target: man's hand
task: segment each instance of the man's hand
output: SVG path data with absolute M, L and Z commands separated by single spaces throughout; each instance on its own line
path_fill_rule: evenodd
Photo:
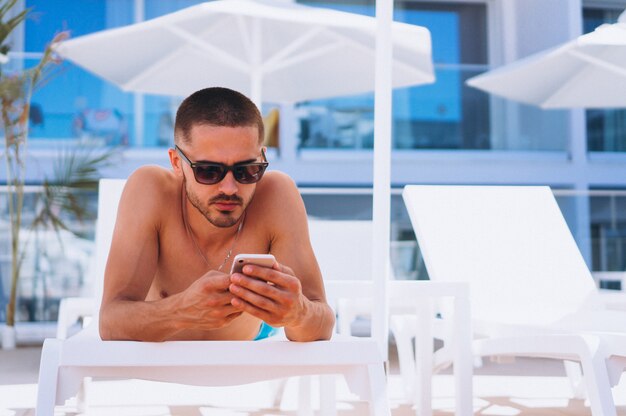
M 243 274 L 236 273 L 230 276 L 230 293 L 234 296 L 231 301 L 232 306 L 243 312 L 246 312 L 261 319 L 273 327 L 299 327 L 307 313 L 307 308 L 310 301 L 303 295 L 300 281 L 289 267 L 276 263 L 270 268 L 253 265 L 246 265 L 243 270 Z
M 241 310 L 232 305 L 233 295 L 229 292 L 230 276 L 226 274 L 215 271 L 209 271 L 181 293 L 176 310 L 176 317 L 183 327 L 189 328 L 210 330 L 223 327 L 242 314 Z

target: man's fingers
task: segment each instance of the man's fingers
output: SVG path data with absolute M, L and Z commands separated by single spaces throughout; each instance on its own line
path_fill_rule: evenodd
M 230 275 L 213 271 L 211 271 L 203 276 L 203 290 L 207 292 L 222 291 L 226 291 L 230 283 Z
M 232 303 L 234 307 L 241 311 L 241 313 L 247 313 L 258 318 L 271 325 L 277 325 L 272 320 L 273 315 L 267 311 L 251 304 L 240 298 L 233 298 Z
M 250 277 L 245 275 L 237 274 L 231 276 L 231 283 L 235 285 L 240 286 L 267 297 L 271 298 L 275 296 L 277 290 L 274 283 L 267 281 L 262 278 Z M 232 286 L 232 285 L 229 288 L 229 291 Z
M 290 267 L 280 263 L 276 262 L 273 267 L 273 269 L 277 270 L 283 273 L 293 276 L 295 276 L 295 274 L 293 270 Z
M 286 273 L 272 268 L 268 268 L 252 265 L 246 265 L 243 270 L 245 275 L 252 276 L 280 287 L 284 287 L 288 290 L 299 290 L 300 282 L 292 273 Z M 281 266 L 283 270 L 292 271 L 286 266 Z
M 237 305 L 237 298 L 244 300 L 246 302 L 266 311 L 271 312 L 276 310 L 276 303 L 271 299 L 267 297 L 261 295 L 256 292 L 235 284 L 232 284 L 230 288 L 231 293 L 236 296 L 231 302 L 231 304 Z M 263 283 L 262 284 L 267 286 L 267 284 Z
M 262 319 L 269 324 L 283 326 L 288 323 L 298 321 L 302 311 L 301 301 L 302 295 L 302 289 L 300 281 L 289 267 L 282 266 L 277 263 L 271 268 L 262 267 L 254 265 L 246 265 L 243 270 L 244 274 L 238 273 L 232 274 L 230 278 L 232 283 L 229 288 L 230 293 L 235 296 L 230 303 L 240 310 Z
M 217 308 L 230 308 L 231 304 L 231 300 L 232 300 L 234 296 L 229 292 L 227 296 L 220 297 L 213 302 L 212 301 L 210 307 Z

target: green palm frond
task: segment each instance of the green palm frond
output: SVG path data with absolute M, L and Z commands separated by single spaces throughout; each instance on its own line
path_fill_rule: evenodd
M 113 165 L 118 162 L 122 152 L 115 148 L 111 149 L 93 148 L 86 147 L 62 151 L 54 163 L 52 179 L 46 179 L 43 184 L 43 189 L 38 202 L 39 208 L 32 224 L 32 229 L 41 228 L 48 228 L 70 230 L 61 214 L 75 218 L 80 221 L 84 220 L 89 213 L 86 207 L 85 191 L 96 191 L 102 170 Z
M 10 34 L 26 17 L 30 10 L 31 9 L 26 9 L 21 12 L 12 18 L 5 22 L 0 25 L 0 42 L 4 42 Z
M 0 43 L 3 44 L 6 39 L 16 27 L 26 19 L 31 10 L 31 8 L 25 9 L 16 15 L 10 18 L 5 22 L 4 19 L 5 17 L 11 10 L 16 4 L 18 0 L 9 0 L 0 5 Z

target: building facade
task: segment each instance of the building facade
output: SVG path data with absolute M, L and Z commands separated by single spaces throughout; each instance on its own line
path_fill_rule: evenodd
M 467 78 L 570 40 L 604 23 L 614 23 L 626 5 L 626 0 L 395 0 L 395 20 L 426 26 L 431 32 L 437 81 L 431 85 L 393 91 L 393 120 L 392 185 L 396 190 L 393 204 L 394 240 L 411 240 L 410 228 L 397 190 L 407 183 L 434 184 L 472 184 L 549 185 L 559 194 L 559 202 L 586 260 L 593 270 L 626 270 L 626 198 L 626 117 L 626 110 L 544 110 L 494 97 L 464 85 Z M 181 97 L 162 97 L 127 93 L 67 62 L 49 84 L 34 94 L 31 116 L 30 163 L 37 168 L 29 170 L 28 182 L 37 184 L 52 167 L 58 147 L 90 142 L 98 146 L 123 146 L 125 159 L 105 176 L 125 177 L 142 164 L 168 165 L 166 148 L 172 145 L 173 117 Z M 279 134 L 267 153 L 272 168 L 288 172 L 301 187 L 311 215 L 362 218 L 371 216 L 370 188 L 372 183 L 373 94 L 292 104 L 264 103 L 263 113 L 279 110 Z M 24 7 L 33 7 L 36 18 L 30 20 L 13 40 L 12 65 L 26 65 L 39 55 L 56 31 L 68 29 L 73 37 L 149 19 L 199 3 L 195 0 L 24 0 Z M 306 0 L 304 4 L 374 15 L 374 0 Z M 413 256 L 406 268 L 420 271 L 419 256 Z M 343 198 L 332 210 L 327 202 L 328 197 Z M 5 181 L 4 169 L 0 169 L 0 182 Z

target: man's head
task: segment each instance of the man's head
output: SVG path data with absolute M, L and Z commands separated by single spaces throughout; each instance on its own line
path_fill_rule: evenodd
M 263 120 L 259 111 L 255 104 L 244 95 L 231 89 L 219 87 L 213 87 L 200 90 L 187 97 L 181 104 L 177 112 L 174 131 L 175 144 L 180 146 L 191 141 L 190 132 L 194 125 L 207 125 L 225 127 L 244 127 L 253 126 L 258 128 L 259 146 L 264 138 L 264 129 Z
M 169 150 L 170 160 L 175 173 L 181 178 L 190 204 L 212 224 L 218 227 L 229 227 L 234 225 L 240 220 L 255 192 L 256 184 L 260 179 L 267 165 L 262 146 L 263 130 L 263 121 L 257 108 L 250 100 L 240 93 L 224 88 L 207 88 L 193 94 L 183 101 L 177 113 L 175 128 L 175 148 Z

